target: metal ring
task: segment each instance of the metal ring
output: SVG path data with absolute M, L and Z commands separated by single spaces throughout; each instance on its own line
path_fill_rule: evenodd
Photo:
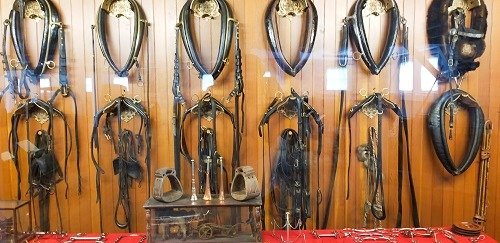
M 141 100 L 139 95 L 135 95 L 132 100 L 134 100 L 132 101 L 136 104 L 142 102 L 142 100 Z
M 303 96 L 309 96 L 309 91 L 305 91 L 303 94 Z
M 20 64 L 20 61 L 13 59 L 12 58 L 9 62 L 9 65 L 13 68 L 18 68 Z M 15 64 L 15 65 L 13 64 L 14 62 Z
M 363 55 L 363 53 L 356 51 L 357 52 L 353 52 L 353 60 L 357 61 L 361 60 L 361 59 Z
M 277 99 L 282 100 L 283 99 L 283 95 L 285 95 L 280 91 L 276 91 L 275 96 L 275 98 L 279 98 Z
M 53 61 L 47 61 L 46 63 L 45 61 L 45 66 L 46 64 L 47 68 L 51 70 L 55 68 L 56 66 L 55 62 Z
M 398 59 L 400 53 L 396 51 L 393 51 L 392 55 L 391 56 L 392 59 L 394 60 Z
M 368 93 L 366 89 L 360 89 L 358 93 L 363 97 L 365 97 L 365 99 L 368 95 Z
M 381 92 L 381 93 L 383 97 L 387 97 L 390 93 L 390 89 L 388 88 L 383 88 Z
M 105 94 L 104 97 L 105 101 L 107 102 L 111 102 L 111 95 L 109 94 Z
M 200 99 L 198 95 L 199 94 L 193 94 L 192 98 L 190 99 L 194 102 L 198 102 Z M 194 99 L 196 96 L 196 100 Z

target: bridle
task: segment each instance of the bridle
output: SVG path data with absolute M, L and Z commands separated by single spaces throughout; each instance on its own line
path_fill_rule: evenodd
M 99 8 L 97 15 L 97 26 L 98 42 L 104 57 L 118 77 L 127 77 L 131 68 L 135 65 L 138 69 L 140 68 L 138 58 L 147 26 L 147 21 L 144 12 L 136 0 L 105 0 Z M 106 16 L 110 15 L 118 17 L 123 16 L 127 18 L 133 18 L 134 28 L 132 46 L 126 62 L 123 67 L 118 67 L 111 55 L 109 50 L 108 41 L 106 35 Z M 139 82 L 142 82 L 141 77 L 139 77 Z
M 404 159 L 407 163 L 412 210 L 413 225 L 418 228 L 419 221 L 416 194 L 414 187 L 409 151 L 409 144 L 407 119 L 404 114 L 406 113 L 391 101 L 384 97 L 386 94 L 376 93 L 365 96 L 365 99 L 351 108 L 348 113 L 348 117 L 349 137 L 351 133 L 351 118 L 360 111 L 364 113 L 370 118 L 377 117 L 377 126 L 376 131 L 377 137 L 376 142 L 377 146 L 376 151 L 376 169 L 377 173 L 375 177 L 375 186 L 371 201 L 371 210 L 375 218 L 379 220 L 384 220 L 386 216 L 384 197 L 384 190 L 382 178 L 382 160 L 383 156 L 382 145 L 383 138 L 382 123 L 384 111 L 390 110 L 397 115 L 399 120 L 398 139 L 398 211 L 396 227 L 401 227 L 402 219 L 402 192 Z M 352 153 L 352 137 L 349 140 L 349 155 L 348 170 L 347 177 L 350 173 L 350 160 Z M 350 190 L 348 182 L 347 187 L 347 199 L 349 199 L 349 192 Z M 377 205 L 381 205 L 381 209 L 377 208 Z M 377 195 L 381 195 L 380 199 Z M 404 156 L 406 152 L 406 159 Z
M 343 34 L 344 38 L 342 43 L 343 49 L 347 50 L 349 36 L 353 41 L 357 50 L 366 66 L 373 75 L 378 75 L 388 62 L 393 55 L 394 48 L 396 44 L 400 21 L 400 14 L 397 3 L 393 0 L 357 0 L 354 6 L 354 10 L 353 15 L 345 18 L 344 21 Z M 369 14 L 379 15 L 385 12 L 389 13 L 390 19 L 388 30 L 388 35 L 379 62 L 375 61 L 370 48 L 363 19 L 363 16 L 367 10 L 374 11 Z M 380 8 L 373 10 L 367 8 L 368 2 L 380 4 Z M 340 57 L 344 59 L 342 62 L 347 62 L 347 55 L 345 54 Z
M 98 132 L 101 119 L 105 114 L 105 123 L 103 127 L 103 131 L 105 136 L 113 145 L 117 158 L 113 160 L 113 166 L 115 174 L 119 176 L 119 193 L 118 200 L 115 207 L 115 224 L 122 229 L 128 228 L 130 232 L 130 222 L 131 218 L 130 201 L 128 190 L 132 180 L 142 181 L 142 168 L 139 161 L 138 156 L 144 149 L 144 140 L 146 150 L 145 161 L 147 173 L 147 184 L 148 198 L 150 193 L 151 181 L 150 177 L 151 173 L 151 146 L 152 141 L 151 122 L 150 118 L 144 107 L 141 105 L 139 100 L 121 96 L 109 102 L 109 103 L 95 114 L 92 135 L 90 144 L 91 154 L 91 158 L 97 172 L 96 179 L 96 186 L 97 200 L 101 201 L 100 180 L 100 175 L 105 173 L 101 167 L 96 155 L 100 154 Z M 123 122 L 129 122 L 136 116 L 140 117 L 141 123 L 139 131 L 135 134 L 131 131 L 123 128 Z M 118 121 L 118 131 L 116 134 L 111 126 L 111 120 L 114 116 Z M 121 205 L 124 213 L 124 219 L 120 220 L 118 216 L 118 212 Z M 118 142 L 114 139 L 118 136 Z
M 309 175 L 310 161 L 309 157 L 310 149 L 311 129 L 310 118 L 313 118 L 318 127 L 317 163 L 319 164 L 319 158 L 321 154 L 322 146 L 322 137 L 324 130 L 324 124 L 316 110 L 308 103 L 308 97 L 299 95 L 295 90 L 291 89 L 291 95 L 281 100 L 277 98 L 271 102 L 259 124 L 259 134 L 262 138 L 264 126 L 268 125 L 271 117 L 275 114 L 281 114 L 289 118 L 297 117 L 298 130 L 289 129 L 282 132 L 281 140 L 280 151 L 294 151 L 298 153 L 292 157 L 298 161 L 296 165 L 300 167 L 302 172 L 293 178 L 293 184 L 299 186 L 295 186 L 292 195 L 292 217 L 294 222 L 303 222 L 304 228 L 306 220 L 311 217 L 310 192 Z M 272 197 L 278 210 L 283 216 L 286 197 L 286 190 L 282 190 L 280 194 L 280 201 L 276 201 L 274 194 L 273 188 L 271 188 Z M 286 178 L 280 177 L 275 169 L 270 177 L 275 177 L 274 186 L 278 183 L 286 183 Z M 292 155 L 279 152 L 278 161 L 275 165 L 279 164 L 285 167 L 285 163 L 278 162 L 284 160 Z M 321 202 L 321 191 L 318 183 L 318 192 L 317 199 Z M 298 146 L 298 151 L 292 148 Z M 319 180 L 319 169 L 318 171 L 318 182 Z M 318 213 L 319 207 L 316 208 Z M 264 187 L 262 192 L 265 192 Z
M 275 59 L 281 69 L 289 75 L 295 77 L 300 72 L 307 62 L 312 52 L 316 36 L 318 21 L 318 16 L 316 8 L 314 4 L 311 0 L 274 0 L 267 7 L 265 18 L 265 24 L 267 39 Z M 307 31 L 306 29 L 302 45 L 299 52 L 299 58 L 293 63 L 287 61 L 282 50 L 277 25 L 276 13 L 282 17 L 290 17 L 300 15 L 306 12 L 306 23 Z
M 430 6 L 427 17 L 427 30 L 428 40 L 431 50 L 431 54 L 438 58 L 439 69 L 441 72 L 437 79 L 445 83 L 451 79 L 460 77 L 473 70 L 479 67 L 479 62 L 475 60 L 480 57 L 485 51 L 485 39 L 487 28 L 487 18 L 488 12 L 485 4 L 483 0 L 464 1 L 465 5 L 456 4 L 457 0 L 433 0 Z M 467 28 L 465 24 L 467 15 L 465 13 L 470 10 L 471 28 Z
M 455 176 L 464 173 L 470 166 L 473 162 L 481 146 L 483 131 L 485 120 L 483 112 L 476 100 L 469 94 L 464 91 L 457 89 L 453 89 L 446 92 L 438 99 L 434 103 L 431 107 L 428 114 L 428 127 L 436 154 L 444 167 L 449 173 Z M 445 124 L 445 119 L 447 111 L 450 113 L 450 121 L 449 125 L 451 130 L 454 125 L 455 111 L 460 107 L 467 111 L 470 119 L 467 151 L 459 164 L 456 164 L 450 154 L 447 140 Z

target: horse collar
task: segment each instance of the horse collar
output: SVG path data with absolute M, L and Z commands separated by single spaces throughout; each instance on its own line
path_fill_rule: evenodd
M 400 14 L 396 1 L 390 0 L 388 4 L 387 1 L 375 0 L 357 0 L 354 9 L 354 15 L 350 18 L 349 18 L 352 30 L 351 32 L 351 36 L 357 49 L 361 53 L 361 57 L 363 61 L 372 74 L 378 75 L 391 58 L 396 42 L 400 20 Z M 378 15 L 382 12 L 387 11 L 390 16 L 390 24 L 388 30 L 388 34 L 384 48 L 379 62 L 375 61 L 370 48 L 363 19 L 363 14 L 369 6 L 368 5 L 369 2 L 381 3 L 381 8 L 377 9 L 370 9 L 374 15 Z
M 207 1 L 193 0 L 191 1 L 187 1 L 183 7 L 180 14 L 181 32 L 182 39 L 187 53 L 194 66 L 199 73 L 200 78 L 205 75 L 211 75 L 214 80 L 219 76 L 226 64 L 230 49 L 233 33 L 233 29 L 232 14 L 230 8 L 225 0 L 209 0 Z M 192 34 L 191 15 L 192 11 L 197 17 L 206 18 L 214 18 L 220 14 L 221 18 L 221 29 L 218 54 L 217 55 L 217 59 L 214 66 L 211 70 L 203 66 L 199 55 L 196 51 Z M 202 11 L 199 9 L 208 9 L 211 11 Z
M 318 20 L 318 14 L 313 2 L 310 0 L 303 0 L 292 2 L 289 0 L 275 0 L 267 7 L 265 18 L 265 25 L 268 41 L 275 59 L 281 69 L 288 74 L 294 77 L 300 72 L 307 62 L 309 58 L 313 48 L 316 36 Z M 275 11 L 281 16 L 295 16 L 306 12 L 306 25 L 307 27 L 306 34 L 303 38 L 302 45 L 300 48 L 299 58 L 292 64 L 288 61 L 286 59 L 283 53 L 281 46 L 279 34 L 277 28 L 277 21 Z

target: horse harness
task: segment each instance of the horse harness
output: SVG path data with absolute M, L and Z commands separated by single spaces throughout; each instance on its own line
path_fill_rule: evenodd
M 289 118 L 298 117 L 298 132 L 290 128 L 282 131 L 280 141 L 280 149 L 278 153 L 277 160 L 273 167 L 271 178 L 271 197 L 282 219 L 283 224 L 286 221 L 285 214 L 291 210 L 292 221 L 296 223 L 301 222 L 303 227 L 306 227 L 305 223 L 307 219 L 311 217 L 309 174 L 310 163 L 309 158 L 311 131 L 310 117 L 314 119 L 318 127 L 318 144 L 317 153 L 318 165 L 322 147 L 322 136 L 324 129 L 324 125 L 319 115 L 315 110 L 308 102 L 308 97 L 299 95 L 292 88 L 291 95 L 280 101 L 276 98 L 268 108 L 259 125 L 259 135 L 263 137 L 263 127 L 268 124 L 272 115 L 279 113 Z M 280 187 L 279 197 L 279 201 L 277 200 L 274 189 Z M 321 192 L 318 186 L 318 191 L 317 200 L 321 201 Z M 290 198 L 292 206 L 287 205 Z
M 481 146 L 483 131 L 485 120 L 483 112 L 476 100 L 469 94 L 464 91 L 457 89 L 453 89 L 446 92 L 438 99 L 433 104 L 428 114 L 428 127 L 436 154 L 444 167 L 449 173 L 455 176 L 462 174 L 468 169 L 473 162 Z M 455 124 L 455 117 L 459 107 L 467 111 L 470 120 L 469 131 L 469 138 L 466 152 L 459 164 L 456 164 L 451 157 L 447 140 L 453 138 L 451 134 Z M 447 138 L 446 134 L 445 121 L 446 113 L 450 114 L 449 126 L 450 136 Z
M 94 117 L 94 123 L 90 145 L 92 161 L 97 170 L 96 181 L 97 200 L 101 201 L 100 180 L 100 175 L 105 173 L 104 172 L 95 153 L 99 154 L 99 141 L 98 130 L 101 119 L 105 114 L 105 120 L 103 130 L 105 136 L 112 144 L 117 157 L 112 161 L 114 174 L 118 175 L 119 183 L 119 194 L 114 213 L 115 223 L 120 229 L 130 228 L 131 213 L 130 210 L 130 201 L 128 189 L 132 184 L 133 179 L 142 182 L 143 174 L 143 170 L 140 164 L 139 155 L 144 151 L 144 142 L 146 151 L 145 160 L 147 171 L 148 198 L 150 193 L 151 155 L 151 141 L 152 137 L 151 128 L 151 120 L 144 107 L 141 105 L 139 100 L 121 96 L 108 103 L 104 108 L 96 113 Z M 123 122 L 129 122 L 136 116 L 140 117 L 141 123 L 139 131 L 135 134 L 132 130 L 123 129 Z M 111 120 L 115 116 L 118 122 L 118 132 L 113 131 Z M 124 214 L 124 219 L 119 219 L 118 213 L 120 206 L 123 210 Z
M 181 38 L 186 51 L 193 65 L 198 72 L 200 79 L 207 75 L 216 80 L 219 76 L 227 63 L 232 41 L 234 34 L 235 44 L 235 71 L 234 88 L 226 99 L 229 102 L 233 97 L 235 104 L 234 122 L 235 128 L 233 155 L 232 174 L 240 166 L 239 155 L 242 140 L 241 136 L 244 126 L 244 86 L 242 70 L 242 59 L 240 46 L 239 23 L 232 15 L 231 9 L 225 0 L 191 0 L 186 2 L 181 11 L 176 29 L 176 50 L 174 62 L 174 77 L 172 90 L 174 97 L 174 156 L 175 170 L 180 174 L 181 137 L 180 133 L 181 129 L 181 105 L 185 103 L 184 99 L 180 90 L 180 69 L 179 65 L 180 51 L 178 39 Z M 196 51 L 192 30 L 191 17 L 192 14 L 196 17 L 204 19 L 212 19 L 221 16 L 221 30 L 217 58 L 214 65 L 211 70 L 203 66 L 199 55 Z
M 310 0 L 272 0 L 267 8 L 265 18 L 265 24 L 267 39 L 274 57 L 280 68 L 286 73 L 294 77 L 299 73 L 308 61 L 314 46 L 318 24 L 318 14 L 314 3 Z M 306 13 L 306 28 L 305 35 L 300 48 L 299 57 L 293 64 L 287 61 L 281 47 L 280 39 L 278 31 L 276 14 L 282 17 L 286 17 L 290 18 L 296 16 Z
M 437 79 L 440 81 L 445 82 L 462 76 L 468 72 L 474 70 L 479 66 L 479 62 L 475 60 L 480 57 L 485 51 L 485 37 L 487 29 L 487 18 L 488 12 L 485 4 L 483 0 L 473 0 L 469 1 L 457 0 L 433 0 L 430 6 L 427 17 L 427 29 L 428 39 L 431 49 L 431 53 L 438 58 L 438 64 L 441 72 Z M 466 19 L 468 10 L 470 12 L 470 28 L 466 28 Z
M 377 145 L 370 157 L 376 158 L 374 190 L 370 201 L 372 215 L 378 220 L 384 220 L 386 216 L 382 170 L 383 163 L 382 143 L 383 139 L 382 123 L 384 111 L 391 110 L 397 115 L 399 120 L 398 139 L 398 211 L 396 227 L 401 227 L 402 215 L 402 195 L 404 154 L 406 153 L 412 210 L 413 225 L 418 228 L 419 222 L 418 211 L 410 160 L 409 150 L 408 127 L 404 109 L 400 109 L 396 104 L 384 97 L 386 94 L 377 93 L 368 96 L 358 104 L 352 107 L 348 113 L 348 120 L 349 134 L 351 134 L 351 118 L 360 111 L 361 111 L 370 118 L 377 117 L 377 126 L 376 131 L 373 131 L 371 137 L 374 138 L 374 133 L 378 139 L 371 139 L 371 143 Z M 352 141 L 351 137 L 349 144 L 349 158 L 351 157 Z M 347 198 L 349 198 L 349 182 L 347 185 Z M 350 169 L 350 158 L 348 164 L 348 176 Z
M 349 38 L 353 41 L 361 58 L 371 73 L 371 74 L 378 75 L 386 65 L 393 55 L 398 35 L 399 24 L 403 22 L 403 29 L 405 33 L 403 36 L 403 43 L 407 42 L 407 35 L 406 20 L 400 17 L 400 13 L 396 1 L 392 0 L 357 0 L 353 9 L 354 10 L 353 15 L 345 18 L 342 28 L 342 35 L 340 61 L 341 66 L 347 65 L 348 53 L 348 48 Z M 380 60 L 377 62 L 373 57 L 366 32 L 363 16 L 375 15 L 375 17 L 386 12 L 389 14 L 390 18 L 388 29 L 388 34 L 385 45 L 382 52 Z M 354 57 L 356 61 L 358 57 Z
M 236 137 L 238 132 L 235 123 L 235 116 L 221 103 L 210 94 L 206 94 L 192 107 L 184 112 L 182 119 L 181 136 L 182 143 L 181 152 L 185 159 L 190 163 L 194 161 L 188 150 L 186 139 L 185 124 L 187 119 L 190 114 L 196 115 L 198 124 L 198 156 L 200 163 L 199 169 L 200 193 L 203 194 L 205 190 L 207 166 L 209 167 L 210 183 L 211 183 L 210 188 L 211 193 L 218 194 L 219 187 L 218 184 L 218 176 L 217 172 L 220 167 L 216 162 L 219 161 L 220 155 L 217 149 L 217 115 L 220 113 L 227 115 L 230 119 L 233 126 L 233 147 L 232 166 L 239 164 L 239 155 Z M 211 128 L 209 128 L 202 126 L 202 119 L 206 119 L 212 123 Z M 227 180 L 227 171 L 224 167 L 226 174 L 226 182 Z M 201 164 L 205 162 L 205 166 Z
M 20 121 L 24 118 L 26 122 L 26 134 L 28 142 L 30 130 L 29 120 L 32 116 L 36 121 L 42 125 L 48 123 L 48 130 L 38 130 L 35 137 L 35 148 L 27 148 L 29 156 L 29 167 L 28 179 L 30 200 L 38 196 L 39 200 L 40 216 L 40 230 L 45 231 L 50 230 L 49 207 L 50 195 L 55 194 L 59 219 L 59 227 L 61 230 L 61 215 L 56 186 L 57 183 L 64 180 L 66 187 L 66 199 L 68 194 L 67 166 L 72 149 L 72 134 L 64 114 L 50 103 L 39 99 L 32 98 L 26 100 L 17 107 L 11 118 L 12 129 L 9 134 L 10 147 L 9 150 L 13 157 L 13 161 L 17 172 L 18 194 L 18 199 L 21 198 L 20 184 L 21 180 L 20 165 L 18 156 L 20 143 L 18 129 Z M 64 124 L 65 144 L 64 174 L 55 155 L 55 144 L 57 144 L 54 134 L 54 128 L 53 121 L 54 117 L 60 117 Z

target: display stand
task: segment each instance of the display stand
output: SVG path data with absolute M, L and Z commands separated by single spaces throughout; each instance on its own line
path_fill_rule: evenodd
M 0 201 L 0 242 L 21 242 L 29 237 L 30 235 L 22 232 L 32 232 L 32 221 L 31 216 L 32 214 L 30 205 L 30 201 Z M 28 229 L 23 230 L 23 226 L 27 222 Z M 26 214 L 22 214 L 21 210 L 25 210 L 28 212 Z
M 237 201 L 227 195 L 223 201 L 215 199 L 210 201 L 202 200 L 203 195 L 198 195 L 199 200 L 191 201 L 189 196 L 184 196 L 178 201 L 171 203 L 163 203 L 151 198 L 145 204 L 148 242 L 156 242 L 168 240 L 181 240 L 191 242 L 260 242 L 262 229 L 261 220 L 261 215 L 262 197 L 258 197 L 244 202 Z M 236 210 L 240 214 L 233 214 Z M 242 215 L 236 219 L 235 215 Z

